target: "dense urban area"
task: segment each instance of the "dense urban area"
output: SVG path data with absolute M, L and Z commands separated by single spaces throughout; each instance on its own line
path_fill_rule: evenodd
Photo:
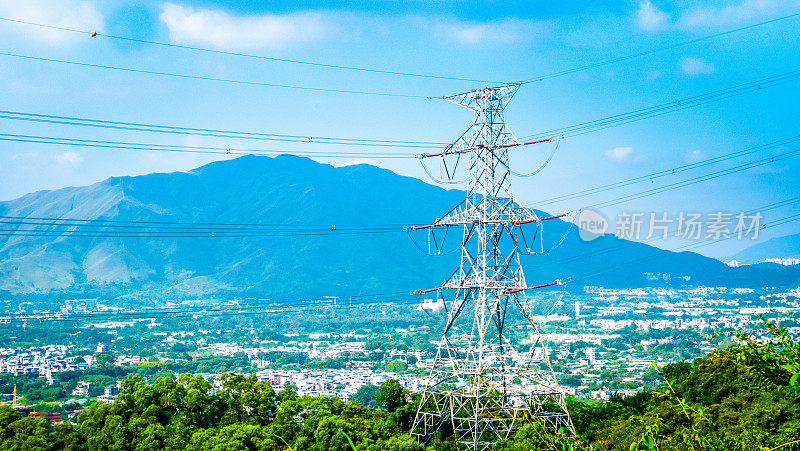
M 438 330 L 444 318 L 444 304 L 421 296 L 416 303 L 396 302 L 353 306 L 336 297 L 310 302 L 315 306 L 283 312 L 280 306 L 254 307 L 268 301 L 247 299 L 230 301 L 227 313 L 217 315 L 211 305 L 197 300 L 169 303 L 163 307 L 182 314 L 148 313 L 97 299 L 64 300 L 57 309 L 47 310 L 32 302 L 4 301 L 6 310 L 21 311 L 28 316 L 0 318 L 5 343 L 0 351 L 0 387 L 5 403 L 12 403 L 16 386 L 17 405 L 69 422 L 94 402 L 112 402 L 118 394 L 122 380 L 136 373 L 146 381 L 188 372 L 202 376 L 216 391 L 222 388 L 223 373 L 251 374 L 277 388 L 291 385 L 298 395 L 336 397 L 370 406 L 377 387 L 392 378 L 412 393 L 420 392 L 436 352 Z M 552 292 L 533 299 L 541 314 L 535 318 L 541 323 L 551 365 L 566 393 L 578 399 L 608 399 L 615 395 L 630 397 L 642 390 L 659 388 L 664 381 L 656 368 L 671 362 L 690 360 L 735 343 L 734 331 L 763 336 L 761 315 L 797 336 L 800 332 L 800 289 L 789 290 L 708 288 L 679 289 L 665 288 L 609 289 L 591 286 L 582 293 Z M 528 352 L 534 335 L 528 324 L 516 317 L 507 328 L 518 353 Z

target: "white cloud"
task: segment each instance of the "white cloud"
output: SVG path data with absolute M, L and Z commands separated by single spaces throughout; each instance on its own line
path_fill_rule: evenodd
M 637 27 L 644 31 L 651 32 L 662 30 L 668 26 L 670 22 L 670 16 L 648 1 L 640 3 L 636 15 L 636 23 Z
M 687 28 L 716 27 L 734 25 L 761 18 L 794 11 L 800 6 L 800 1 L 794 0 L 743 0 L 738 3 L 732 4 L 722 7 L 697 7 L 686 12 L 678 22 L 680 26 Z
M 630 155 L 632 154 L 633 150 L 631 147 L 618 147 L 605 152 L 606 157 L 617 162 L 621 162 L 627 160 Z
M 679 61 L 679 65 L 682 71 L 688 75 L 695 76 L 712 74 L 715 70 L 714 66 L 710 63 L 700 58 L 688 57 L 684 57 Z
M 200 9 L 186 7 L 172 3 L 164 3 L 161 7 L 162 11 L 160 18 L 168 27 L 170 39 L 174 43 L 210 45 L 215 48 L 228 50 L 269 49 L 283 49 L 294 45 L 318 41 L 329 33 L 331 27 L 330 18 L 318 12 L 298 12 L 283 14 L 267 14 L 247 16 L 234 16 L 220 10 Z
M 706 157 L 705 153 L 700 150 L 694 150 L 690 152 L 689 152 L 686 158 L 686 161 L 692 163 L 700 161 L 706 158 Z
M 75 0 L 0 0 L 0 16 L 16 20 L 57 26 L 71 29 L 104 31 L 104 18 L 98 9 L 89 1 Z M 55 45 L 68 45 L 85 38 L 79 34 L 66 32 L 60 30 L 35 27 L 29 25 L 11 24 L 19 32 L 24 32 L 27 39 L 40 44 Z
M 483 43 L 501 43 L 505 44 L 529 40 L 539 39 L 549 31 L 550 24 L 545 22 L 508 18 L 500 20 L 487 22 L 469 22 L 452 19 L 434 22 L 433 27 L 434 33 L 447 39 L 466 45 L 475 45 Z
M 750 23 L 754 21 L 774 18 L 782 14 L 789 14 L 797 11 L 800 6 L 800 0 L 739 0 L 735 2 L 729 1 L 727 5 L 721 6 L 694 6 L 683 8 L 675 13 L 674 18 L 653 4 L 651 0 L 641 1 L 635 14 L 635 25 L 643 31 L 652 32 L 668 29 L 699 29 L 732 27 Z
M 83 157 L 79 154 L 74 152 L 65 152 L 55 156 L 56 160 L 62 163 L 68 163 L 74 165 L 79 163 L 83 161 Z

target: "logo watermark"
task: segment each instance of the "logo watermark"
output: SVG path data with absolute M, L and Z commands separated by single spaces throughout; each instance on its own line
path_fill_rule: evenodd
M 752 213 L 739 212 L 738 214 L 722 211 L 717 211 L 705 214 L 697 212 L 681 212 L 671 215 L 666 212 L 634 212 L 622 211 L 616 216 L 614 236 L 625 240 L 657 239 L 667 240 L 671 237 L 687 240 L 725 240 L 729 239 L 746 240 L 757 240 L 762 226 L 763 216 L 760 212 Z M 579 237 L 585 241 L 593 241 L 609 231 L 609 222 L 600 212 L 585 208 L 578 214 Z
M 608 221 L 603 214 L 597 211 L 589 209 L 585 209 L 580 211 L 577 217 L 577 224 L 579 227 L 579 236 L 582 241 L 591 241 L 600 237 L 608 231 L 609 224 Z

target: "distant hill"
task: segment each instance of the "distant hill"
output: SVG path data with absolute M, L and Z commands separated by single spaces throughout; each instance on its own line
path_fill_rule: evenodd
M 216 294 L 278 298 L 380 293 L 435 287 L 458 266 L 458 253 L 433 258 L 421 252 L 404 233 L 355 235 L 286 237 L 143 238 L 0 235 L 0 289 L 15 293 L 62 293 L 69 295 L 92 292 L 158 297 L 192 297 Z M 427 224 L 463 200 L 464 192 L 448 190 L 369 165 L 335 167 L 294 156 L 266 157 L 249 156 L 212 163 L 188 172 L 112 178 L 93 185 L 37 192 L 0 204 L 0 216 L 83 218 L 115 220 L 274 224 Z M 572 276 L 576 289 L 584 285 L 639 286 L 646 284 L 707 284 L 737 286 L 796 285 L 800 277 L 796 269 L 766 265 L 731 268 L 716 260 L 690 252 L 675 253 L 638 243 L 626 242 L 609 235 L 587 243 L 580 240 L 576 230 L 567 222 L 552 220 L 546 223 L 544 248 L 550 253 L 523 258 L 529 284 Z M 647 281 L 645 272 L 659 274 L 660 281 Z M 6 230 L 15 230 L 19 225 L 3 224 Z M 690 276 L 689 283 L 675 276 Z M 427 243 L 425 233 L 417 238 Z
M 738 261 L 744 264 L 750 264 L 762 262 L 766 259 L 779 258 L 800 258 L 800 233 L 781 237 L 773 238 L 763 242 L 755 244 L 730 257 L 730 259 Z

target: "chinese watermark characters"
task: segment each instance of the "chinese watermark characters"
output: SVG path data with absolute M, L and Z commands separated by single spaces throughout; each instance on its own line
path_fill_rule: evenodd
M 750 213 L 741 212 L 737 214 L 723 211 L 716 211 L 704 214 L 697 212 L 681 212 L 671 215 L 666 212 L 654 212 L 648 213 L 623 211 L 616 216 L 614 236 L 625 240 L 655 239 L 667 240 L 672 237 L 687 240 L 726 240 L 730 239 L 745 240 L 757 240 L 762 227 L 763 216 L 760 212 Z M 580 212 L 577 222 L 580 238 L 587 242 L 604 235 L 609 229 L 609 223 L 601 213 L 587 209 Z

